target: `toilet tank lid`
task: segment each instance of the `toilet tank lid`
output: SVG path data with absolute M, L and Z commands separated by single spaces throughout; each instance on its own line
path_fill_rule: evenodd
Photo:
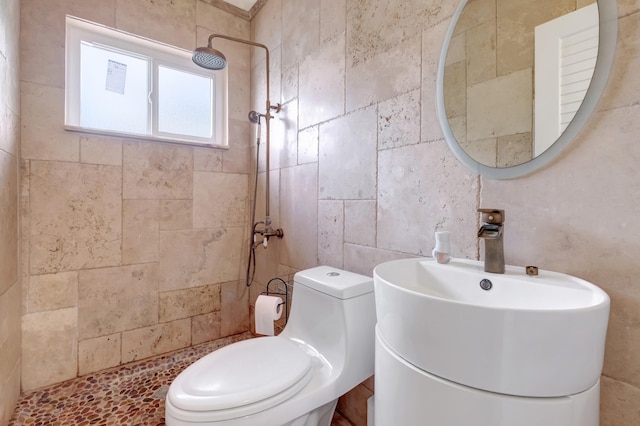
M 294 282 L 295 282 L 329 295 L 341 299 L 347 299 L 373 292 L 374 287 L 372 278 L 367 276 L 326 266 L 320 266 L 295 273 Z

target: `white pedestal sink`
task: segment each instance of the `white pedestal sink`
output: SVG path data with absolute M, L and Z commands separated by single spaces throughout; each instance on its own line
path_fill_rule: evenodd
M 377 318 L 376 389 L 375 402 L 376 419 L 390 413 L 378 413 L 384 407 L 392 407 L 401 401 L 388 401 L 406 392 L 397 381 L 397 377 L 414 377 L 410 370 L 423 373 L 423 379 L 408 380 L 410 388 L 421 382 L 427 387 L 409 390 L 407 395 L 431 392 L 427 388 L 451 385 L 450 392 L 435 392 L 439 395 L 456 395 L 461 403 L 466 399 L 458 390 L 465 389 L 464 394 L 482 392 L 481 401 L 499 400 L 506 407 L 527 406 L 534 407 L 542 401 L 556 407 L 569 396 L 596 411 L 588 415 L 595 423 L 583 419 L 575 425 L 597 424 L 597 405 L 610 303 L 609 297 L 598 287 L 583 280 L 563 274 L 540 270 L 538 276 L 526 276 L 524 268 L 507 267 L 505 274 L 484 273 L 482 262 L 454 258 L 449 264 L 439 264 L 429 258 L 399 260 L 385 263 L 375 268 L 374 275 Z M 447 406 L 446 401 L 438 401 L 432 412 Z M 391 394 L 385 387 L 385 380 L 394 382 Z M 571 425 L 575 423 L 550 421 L 544 424 Z M 385 371 L 378 375 L 379 363 L 384 363 Z M 517 423 L 493 423 L 486 424 L 512 426 Z M 379 393 L 385 397 L 384 403 L 378 404 Z M 481 285 L 481 280 L 491 280 L 491 289 L 486 282 Z M 525 410 L 520 424 L 526 424 Z M 504 401 L 505 395 L 515 399 Z M 389 361 L 395 356 L 398 362 Z

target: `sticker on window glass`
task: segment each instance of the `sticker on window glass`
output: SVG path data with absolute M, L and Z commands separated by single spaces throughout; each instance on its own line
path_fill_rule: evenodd
M 106 90 L 116 93 L 123 94 L 125 93 L 125 89 L 126 73 L 127 65 L 122 63 L 117 62 L 112 60 L 108 60 L 108 66 L 106 82 Z

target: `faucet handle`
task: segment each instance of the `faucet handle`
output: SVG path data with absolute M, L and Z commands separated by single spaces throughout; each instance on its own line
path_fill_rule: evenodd
M 482 213 L 481 220 L 483 223 L 500 224 L 504 223 L 505 215 L 504 210 L 498 209 L 477 209 L 478 212 Z

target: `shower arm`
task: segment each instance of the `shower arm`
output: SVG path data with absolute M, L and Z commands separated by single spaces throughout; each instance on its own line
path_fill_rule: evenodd
M 230 36 L 214 33 L 209 36 L 208 41 L 208 47 L 212 49 L 212 40 L 215 38 L 220 38 L 248 45 L 261 48 L 265 50 L 266 80 L 266 112 L 264 116 L 266 123 L 266 138 L 265 149 L 266 153 L 265 164 L 266 168 L 265 177 L 266 194 L 265 199 L 265 226 L 267 231 L 271 231 L 270 204 L 270 119 L 272 118 L 271 111 L 272 109 L 279 113 L 281 109 L 281 104 L 271 105 L 270 100 L 270 81 L 269 50 L 267 46 L 263 44 Z

